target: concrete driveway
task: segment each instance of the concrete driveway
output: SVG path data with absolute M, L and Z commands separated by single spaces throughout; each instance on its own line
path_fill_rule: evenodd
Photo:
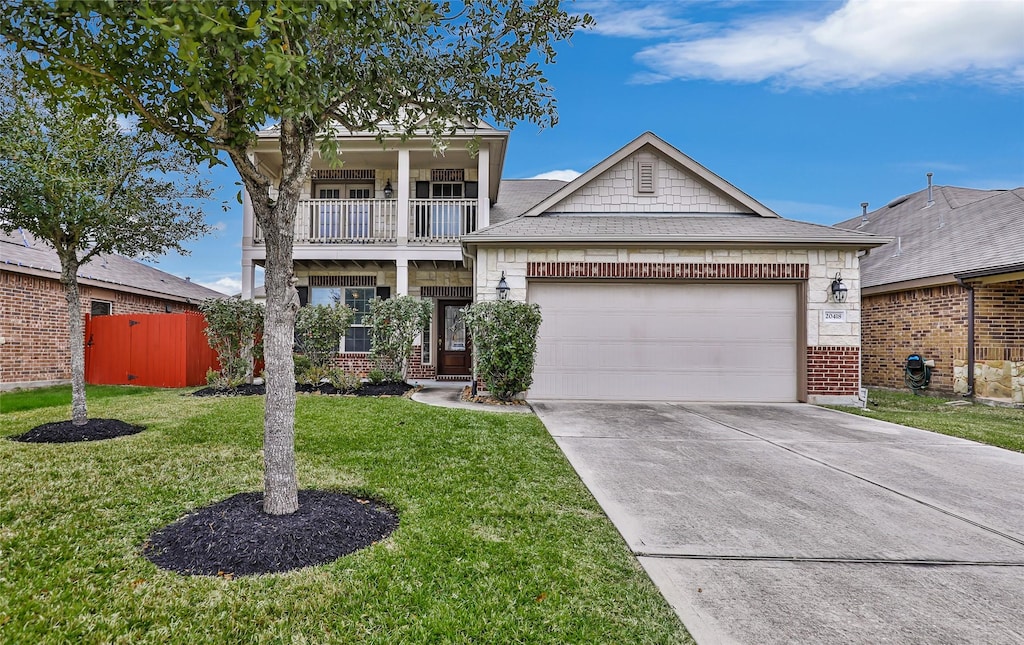
M 1024 455 L 967 441 L 807 405 L 645 404 L 551 401 L 534 403 L 534 409 L 698 643 L 1024 643 Z

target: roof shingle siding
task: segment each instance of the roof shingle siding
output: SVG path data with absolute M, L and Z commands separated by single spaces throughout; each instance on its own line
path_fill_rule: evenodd
M 109 284 L 112 289 L 123 286 L 178 300 L 190 300 L 197 302 L 210 298 L 221 298 L 228 297 L 223 294 L 120 255 L 109 254 L 99 256 L 80 267 L 78 274 L 80 279 Z M 23 272 L 27 269 L 49 273 L 55 280 L 60 278 L 60 261 L 54 249 L 26 232 L 24 236 L 15 230 L 11 235 L 0 232 L 0 269 L 15 272 Z
M 980 190 L 936 185 L 933 189 L 933 204 L 928 206 L 927 189 L 895 200 L 888 205 L 868 213 L 866 223 L 861 216 L 839 223 L 837 227 L 889 236 L 897 239 L 883 247 L 874 250 L 861 260 L 862 286 L 873 287 L 1001 267 L 1011 267 L 1024 263 L 1024 188 L 1009 190 Z
M 880 244 L 878 236 L 821 225 L 778 218 L 766 218 L 753 215 L 683 216 L 661 216 L 637 214 L 610 215 L 604 214 L 583 215 L 548 215 L 537 217 L 520 217 L 505 221 L 464 237 L 467 242 L 476 243 L 507 241 L 537 242 L 546 241 L 655 241 L 720 243 L 727 242 L 861 245 L 866 248 Z
M 536 179 L 501 179 L 497 202 L 490 209 L 490 224 L 496 224 L 519 216 L 554 193 L 568 182 L 558 180 Z

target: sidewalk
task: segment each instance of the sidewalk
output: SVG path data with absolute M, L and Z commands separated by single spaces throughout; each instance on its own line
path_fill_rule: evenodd
M 422 403 L 435 406 L 498 413 L 533 414 L 532 408 L 528 405 L 495 405 L 462 401 L 461 396 L 462 390 L 469 384 L 465 382 L 439 382 L 431 380 L 409 380 L 410 384 L 422 385 L 422 389 L 411 396 L 413 400 Z

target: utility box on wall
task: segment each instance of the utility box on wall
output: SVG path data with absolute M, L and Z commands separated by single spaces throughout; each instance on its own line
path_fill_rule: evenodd
M 209 346 L 205 333 L 206 321 L 202 314 L 192 313 L 173 314 L 132 314 L 105 316 L 87 316 L 85 334 L 86 383 L 93 384 L 128 385 L 172 388 L 205 385 L 207 369 L 218 368 L 217 355 Z

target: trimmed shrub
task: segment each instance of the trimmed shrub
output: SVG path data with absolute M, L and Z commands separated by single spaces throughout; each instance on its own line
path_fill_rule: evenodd
M 531 386 L 535 359 L 537 333 L 542 320 L 539 305 L 506 300 L 477 302 L 465 309 L 466 321 L 471 331 L 477 364 L 477 373 L 493 396 L 504 401 L 508 401 Z
M 407 375 L 409 358 L 412 354 L 414 339 L 429 324 L 432 307 L 431 300 L 423 300 L 410 296 L 399 296 L 387 299 L 374 299 L 370 305 L 370 310 L 363 322 L 371 327 L 371 358 L 374 362 L 375 371 L 379 370 L 388 374 L 389 379 L 404 381 Z
M 329 368 L 339 352 L 341 341 L 353 321 L 354 313 L 350 307 L 339 304 L 334 305 L 317 305 L 301 307 L 296 313 L 295 324 L 295 335 L 297 347 L 310 362 L 312 367 L 321 371 Z
M 217 299 L 213 298 L 202 302 L 199 307 L 207 322 L 206 334 L 210 347 L 217 352 L 221 371 L 206 374 L 208 383 L 216 387 L 234 387 L 252 381 L 254 361 L 262 357 L 262 339 L 264 319 L 264 308 L 254 301 L 234 298 Z

